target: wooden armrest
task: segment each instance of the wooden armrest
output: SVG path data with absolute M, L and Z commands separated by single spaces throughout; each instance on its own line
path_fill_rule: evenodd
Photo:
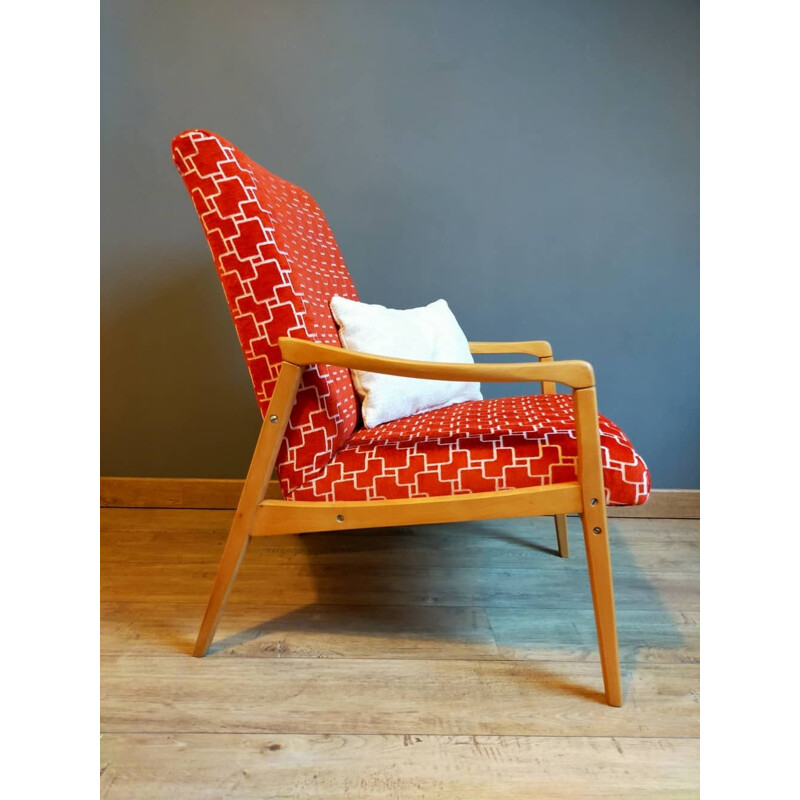
M 553 353 L 550 343 L 546 341 L 542 340 L 538 341 L 508 342 L 469 342 L 470 353 L 477 354 L 525 354 L 535 356 L 541 358 L 547 358 L 552 357 Z
M 307 366 L 318 363 L 371 372 L 437 380 L 476 382 L 509 382 L 552 381 L 577 389 L 594 387 L 593 369 L 589 363 L 577 360 L 498 364 L 480 364 L 427 362 L 393 358 L 358 352 L 305 340 L 281 337 L 279 344 L 284 361 L 299 366 Z

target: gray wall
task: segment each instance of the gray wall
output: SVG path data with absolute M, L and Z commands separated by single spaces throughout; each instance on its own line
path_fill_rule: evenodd
M 471 339 L 549 338 L 562 358 L 585 358 L 595 364 L 601 410 L 624 427 L 651 467 L 656 488 L 696 488 L 699 484 L 699 14 L 697 2 L 680 0 L 416 1 L 283 0 L 271 2 L 172 0 L 104 0 L 102 7 L 102 471 L 105 475 L 243 477 L 261 420 L 201 228 L 169 156 L 171 137 L 189 127 L 209 128 L 230 139 L 268 169 L 310 190 L 326 212 L 363 300 L 407 308 L 445 296 Z M 483 386 L 487 397 L 515 391 L 511 386 Z

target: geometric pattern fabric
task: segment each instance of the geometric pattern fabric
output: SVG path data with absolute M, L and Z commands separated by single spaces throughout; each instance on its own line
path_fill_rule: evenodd
M 246 360 L 262 415 L 266 413 L 281 364 L 278 337 L 290 336 L 340 347 L 338 330 L 328 304 L 334 294 L 357 300 L 358 296 L 327 221 L 310 194 L 264 169 L 226 140 L 210 132 L 193 130 L 177 135 L 172 144 L 173 159 L 185 183 L 201 221 Z M 305 371 L 276 465 L 285 496 L 320 472 L 354 431 L 358 417 L 358 408 L 349 370 L 320 364 Z
M 358 406 L 349 370 L 322 364 L 306 369 L 278 456 L 277 469 L 284 498 L 298 500 L 356 500 L 425 497 L 529 487 L 575 480 L 576 442 L 570 395 L 538 395 L 467 402 L 360 430 Z M 340 347 L 338 330 L 328 305 L 333 294 L 358 301 L 357 293 L 325 216 L 306 191 L 268 172 L 225 139 L 209 131 L 188 130 L 173 139 L 173 157 L 200 218 L 234 322 L 262 415 L 266 413 L 281 364 L 278 338 L 288 336 Z M 618 505 L 643 504 L 650 491 L 648 469 L 622 430 L 601 415 L 600 430 L 607 503 Z
M 364 500 L 409 498 L 470 493 L 562 483 L 576 480 L 577 447 L 572 395 L 539 395 L 470 401 L 357 431 L 342 447 L 321 474 L 291 494 L 292 500 Z M 650 491 L 650 472 L 622 430 L 600 414 L 599 422 L 606 500 L 610 505 L 634 505 L 644 503 Z

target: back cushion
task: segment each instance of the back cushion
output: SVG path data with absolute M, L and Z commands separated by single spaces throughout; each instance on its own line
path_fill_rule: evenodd
M 202 223 L 229 306 L 263 416 L 272 396 L 281 362 L 278 340 L 283 335 L 339 346 L 338 330 L 329 308 L 330 297 L 337 294 L 357 301 L 357 293 L 324 215 L 311 196 L 302 189 L 268 172 L 223 138 L 207 131 L 189 130 L 173 140 L 173 158 L 189 192 Z M 321 365 L 306 369 L 276 464 L 284 496 L 316 476 L 353 431 L 357 420 L 357 405 L 350 374 L 346 369 Z

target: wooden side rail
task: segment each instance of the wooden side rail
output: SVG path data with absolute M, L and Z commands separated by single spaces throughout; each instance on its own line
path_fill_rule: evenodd
M 583 501 L 580 486 L 576 481 L 553 485 L 449 496 L 394 500 L 344 501 L 337 502 L 265 500 L 258 505 L 251 536 L 264 536 L 337 530 L 348 530 L 372 527 L 430 524 L 458 520 L 472 520 L 577 513 L 583 512 Z
M 537 341 L 509 342 L 469 342 L 470 353 L 477 354 L 522 354 L 534 356 L 541 358 L 552 358 L 553 354 L 552 348 L 549 342 L 542 340 Z
M 456 381 L 516 382 L 539 381 L 559 382 L 575 389 L 591 388 L 595 386 L 593 369 L 588 362 L 576 360 L 497 364 L 447 363 L 426 362 L 380 356 L 347 350 L 340 347 L 321 344 L 305 340 L 281 337 L 279 343 L 284 361 L 299 366 L 322 364 L 379 373 L 415 378 Z
M 534 356 L 539 358 L 540 362 L 553 362 L 553 356 L 552 347 L 548 341 L 539 340 L 537 341 L 509 342 L 469 342 L 470 352 L 474 354 L 521 354 Z M 541 385 L 543 394 L 556 394 L 555 382 L 542 380 Z M 559 536 L 559 542 L 566 541 L 566 535 Z M 564 520 L 560 521 L 565 525 Z

